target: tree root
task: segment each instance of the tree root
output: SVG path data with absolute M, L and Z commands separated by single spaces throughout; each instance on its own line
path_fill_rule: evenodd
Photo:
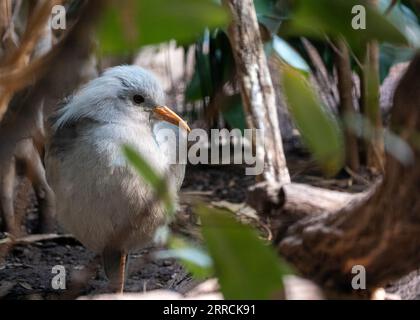
M 388 154 L 385 175 L 379 186 L 372 187 L 368 192 L 354 195 L 295 184 L 288 184 L 281 186 L 270 184 L 256 185 L 251 191 L 249 202 L 260 212 L 264 212 L 264 218 L 269 218 L 276 237 L 275 244 L 280 254 L 291 262 L 302 275 L 313 280 L 327 291 L 355 294 L 361 294 L 352 288 L 353 266 L 362 265 L 366 271 L 366 294 L 393 281 L 420 267 L 420 198 L 418 197 L 420 185 L 420 152 L 415 137 L 420 128 L 420 55 L 416 55 L 396 89 L 392 119 L 393 127 L 399 131 L 400 138 L 409 143 L 414 155 L 414 162 L 403 164 Z

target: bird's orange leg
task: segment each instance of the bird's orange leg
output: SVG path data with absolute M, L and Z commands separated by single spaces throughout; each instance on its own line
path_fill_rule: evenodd
M 125 277 L 126 270 L 127 254 L 125 253 L 121 253 L 120 259 L 119 272 L 118 278 L 117 289 L 116 293 L 123 293 L 124 289 Z
M 110 291 L 118 293 L 123 293 L 124 287 L 126 269 L 127 261 L 127 253 L 122 251 L 109 248 L 106 248 L 102 254 L 103 258 L 104 266 L 105 273 L 109 280 L 109 287 Z

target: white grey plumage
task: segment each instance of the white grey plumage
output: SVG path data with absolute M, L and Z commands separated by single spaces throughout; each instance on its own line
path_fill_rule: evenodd
M 156 128 L 164 126 L 179 131 L 178 127 L 154 120 L 153 115 L 158 106 L 164 106 L 164 92 L 155 77 L 144 69 L 134 66 L 122 66 L 109 69 L 100 77 L 91 81 L 72 97 L 51 119 L 51 134 L 47 144 L 45 161 L 48 181 L 56 194 L 57 214 L 59 223 L 87 247 L 95 252 L 103 254 L 106 271 L 111 278 L 116 278 L 115 271 L 122 268 L 118 258 L 129 252 L 143 247 L 151 240 L 156 229 L 165 223 L 167 216 L 162 205 L 157 203 L 151 205 L 153 191 L 126 161 L 121 152 L 121 145 L 128 144 L 138 151 L 157 172 L 168 177 L 171 191 L 174 199 L 184 177 L 185 165 L 170 165 L 166 152 L 177 147 L 156 141 Z M 187 129 L 187 125 L 164 109 L 164 118 Z

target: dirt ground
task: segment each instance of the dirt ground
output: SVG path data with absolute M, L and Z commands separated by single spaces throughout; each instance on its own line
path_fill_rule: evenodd
M 0 245 L 0 299 L 73 299 L 82 295 L 106 292 L 106 279 L 100 265 L 100 259 L 86 249 L 73 238 L 64 237 L 46 241 L 37 241 L 15 245 L 11 248 L 6 244 Z M 246 190 L 254 181 L 254 177 L 244 175 L 244 168 L 229 166 L 191 166 L 187 168 L 187 173 L 182 189 L 180 208 L 177 219 L 172 225 L 174 232 L 196 239 L 200 238 L 197 222 L 192 211 L 192 203 L 197 200 L 208 202 L 215 202 L 226 201 L 237 204 L 242 203 L 246 200 Z M 129 292 L 141 292 L 156 289 L 170 289 L 181 293 L 192 289 L 197 283 L 185 270 L 181 265 L 174 260 L 157 260 L 150 257 L 158 248 L 148 248 L 139 253 L 131 255 L 125 290 Z M 347 175 L 340 179 L 321 179 L 319 173 L 310 161 L 301 155 L 288 158 L 292 175 L 294 181 L 308 183 L 334 189 L 360 191 L 366 188 L 366 183 L 361 177 L 357 183 L 350 184 L 351 179 Z M 56 265 L 63 265 L 67 272 L 67 290 L 52 290 L 51 281 L 54 275 L 51 268 Z M 28 208 L 26 219 L 29 233 L 37 218 L 37 207 Z M 0 242 L 6 235 L 0 233 Z

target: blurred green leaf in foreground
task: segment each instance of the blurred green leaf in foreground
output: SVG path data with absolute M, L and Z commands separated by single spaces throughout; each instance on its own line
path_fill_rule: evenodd
M 401 163 L 408 166 L 413 164 L 415 159 L 414 153 L 409 144 L 405 141 L 398 135 L 394 133 L 389 129 L 383 129 L 383 132 L 381 132 L 384 138 L 386 152 L 391 155 Z M 344 122 L 353 132 L 358 137 L 369 141 L 374 134 L 376 129 L 372 126 L 368 120 L 361 115 L 357 114 L 351 114 L 344 117 Z
M 273 248 L 266 244 L 259 238 L 257 234 L 250 226 L 239 223 L 229 211 L 211 208 L 201 205 L 197 205 L 196 211 L 201 219 L 204 242 L 208 249 L 210 255 L 213 260 L 215 271 L 220 284 L 222 293 L 226 299 L 272 299 L 279 298 L 281 294 L 283 286 L 283 276 L 291 273 L 289 267 L 282 261 Z
M 344 161 L 344 146 L 343 135 L 339 125 L 332 114 L 328 114 L 324 107 L 319 100 L 316 94 L 306 79 L 301 72 L 294 69 L 287 65 L 284 65 L 283 72 L 283 79 L 284 91 L 289 109 L 307 147 L 327 175 L 334 175 L 343 167 Z
M 407 45 L 408 41 L 398 28 L 376 9 L 368 5 L 366 1 L 348 0 L 297 0 L 293 17 L 290 22 L 280 33 L 283 34 L 305 36 L 323 39 L 328 36 L 334 39 L 343 36 L 349 44 L 355 53 L 362 53 L 366 44 L 372 40 L 376 40 L 397 45 Z M 356 15 L 352 9 L 358 5 L 363 5 L 366 10 L 366 29 L 353 29 L 352 22 Z
M 104 53 L 122 53 L 135 50 L 144 45 L 160 43 L 174 39 L 180 44 L 183 44 L 194 41 L 206 28 L 213 28 L 226 25 L 229 17 L 223 7 L 212 0 L 126 0 L 124 1 L 111 1 L 104 13 L 98 32 L 101 48 Z
M 284 40 L 277 35 L 273 35 L 273 39 L 271 45 L 276 58 L 280 59 L 291 66 L 304 72 L 308 73 L 310 72 L 310 68 L 306 61 L 302 57 L 295 49 Z
M 181 264 L 196 278 L 200 279 L 208 277 L 213 274 L 213 264 L 211 258 L 205 250 L 199 246 L 191 243 L 187 240 L 180 237 L 171 236 L 168 242 L 169 249 L 160 251 L 156 254 L 157 258 L 162 259 L 174 258 L 180 260 Z

